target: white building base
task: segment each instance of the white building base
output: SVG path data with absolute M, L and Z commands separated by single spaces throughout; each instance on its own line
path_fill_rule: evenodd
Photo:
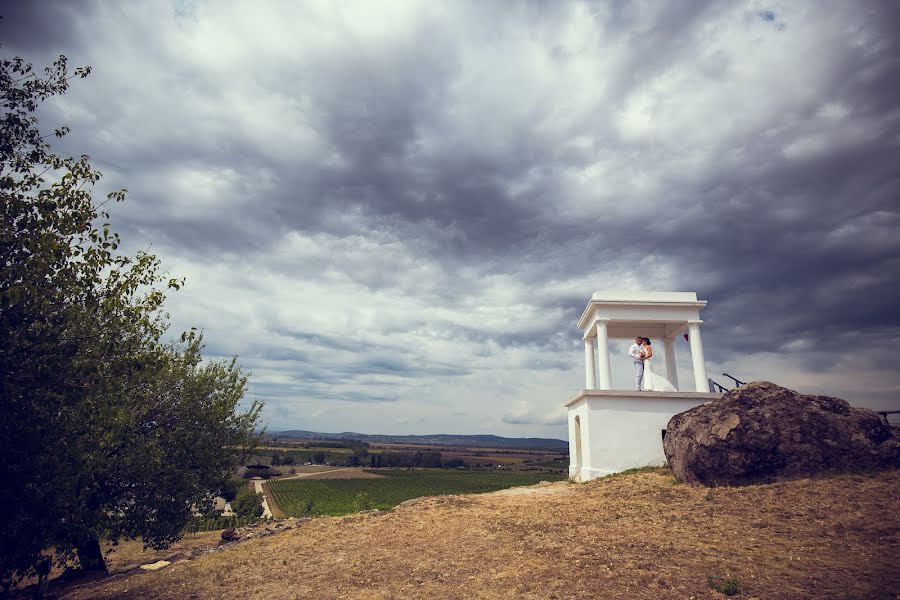
M 567 403 L 568 413 L 570 455 L 569 476 L 577 481 L 586 481 L 633 468 L 664 465 L 666 461 L 662 444 L 662 434 L 672 416 L 709 401 L 719 398 L 722 394 L 695 392 L 651 392 L 596 390 L 585 390 Z

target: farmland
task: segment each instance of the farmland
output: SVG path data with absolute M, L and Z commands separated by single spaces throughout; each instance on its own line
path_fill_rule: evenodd
M 565 474 L 568 466 L 567 452 L 558 445 L 550 447 L 518 447 L 507 445 L 500 447 L 486 447 L 481 445 L 437 444 L 382 442 L 368 442 L 350 439 L 311 439 L 278 437 L 268 439 L 254 449 L 253 463 L 276 466 L 308 463 L 350 467 L 455 468 L 461 467 L 481 469 L 537 470 Z M 266 475 L 271 477 L 280 475 L 278 470 L 273 470 Z
M 399 469 L 379 471 L 384 477 L 369 479 L 300 479 L 269 482 L 267 486 L 280 510 L 287 516 L 325 515 L 334 516 L 369 508 L 388 509 L 406 500 L 422 496 L 489 492 L 516 486 L 531 485 L 544 480 L 560 480 L 563 476 L 544 473 L 512 472 L 473 472 L 432 469 Z

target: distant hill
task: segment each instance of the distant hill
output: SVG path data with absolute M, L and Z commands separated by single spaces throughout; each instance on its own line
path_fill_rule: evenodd
M 467 435 L 445 434 L 417 435 L 395 435 L 365 434 L 353 432 L 328 433 L 299 430 L 289 430 L 277 432 L 267 432 L 267 436 L 274 437 L 318 439 L 356 440 L 370 442 L 428 445 L 460 446 L 494 448 L 551 448 L 568 449 L 568 442 L 560 439 L 544 438 L 510 438 L 493 435 Z

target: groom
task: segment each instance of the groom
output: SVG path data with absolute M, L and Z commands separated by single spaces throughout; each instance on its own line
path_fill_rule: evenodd
M 633 344 L 630 348 L 628 353 L 634 360 L 635 387 L 636 391 L 642 391 L 642 382 L 644 369 L 643 356 L 643 348 L 644 342 L 643 337 L 638 336 Z

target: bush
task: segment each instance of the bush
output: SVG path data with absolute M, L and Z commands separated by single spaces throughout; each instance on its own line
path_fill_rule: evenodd
M 219 494 L 228 501 L 232 501 L 237 496 L 239 489 L 246 484 L 238 478 L 234 477 L 230 477 L 221 482 Z
M 355 507 L 357 511 L 363 511 L 372 509 L 373 503 L 369 495 L 366 491 L 361 491 L 356 494 L 354 501 Z
M 740 588 L 738 582 L 733 578 L 726 580 L 722 577 L 714 577 L 710 576 L 708 580 L 709 587 L 727 596 L 732 596 L 740 593 Z
M 254 477 L 266 478 L 270 477 L 272 473 L 272 469 L 261 469 L 247 468 L 244 474 L 244 479 L 250 479 Z
M 248 490 L 242 490 L 237 495 L 234 501 L 232 501 L 232 510 L 240 517 L 253 517 L 257 518 L 262 516 L 263 512 L 262 500 L 264 495 Z
M 260 520 L 255 517 L 244 517 L 238 516 L 226 517 L 218 516 L 214 518 L 197 517 L 190 521 L 183 531 L 186 533 L 194 533 L 241 527 Z

